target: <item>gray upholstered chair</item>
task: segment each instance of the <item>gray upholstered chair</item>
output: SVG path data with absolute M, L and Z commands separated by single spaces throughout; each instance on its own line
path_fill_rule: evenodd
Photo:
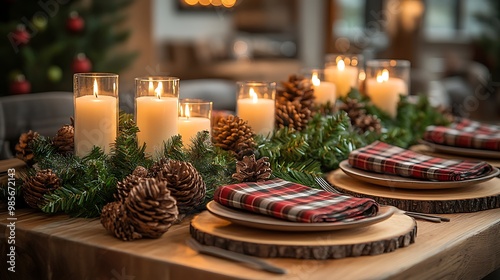
M 13 149 L 21 134 L 30 130 L 35 131 L 44 136 L 54 136 L 57 131 L 62 125 L 70 123 L 70 118 L 74 115 L 73 92 L 45 92 L 31 94 L 0 97 L 0 159 L 4 159 L 13 157 Z
M 213 110 L 219 110 L 236 111 L 236 83 L 232 81 L 220 79 L 198 79 L 196 80 L 180 80 L 180 91 L 179 98 L 183 99 L 188 98 L 198 98 L 213 102 Z

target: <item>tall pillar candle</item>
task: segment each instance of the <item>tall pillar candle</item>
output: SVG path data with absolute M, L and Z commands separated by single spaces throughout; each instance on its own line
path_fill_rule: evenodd
M 206 101 L 199 99 L 181 99 L 179 103 L 179 112 L 178 125 L 179 133 L 182 137 L 182 140 L 185 146 L 192 146 L 192 141 L 196 136 L 198 132 L 207 131 L 211 134 L 211 122 L 212 106 L 212 102 Z
M 237 112 L 238 117 L 246 121 L 256 134 L 267 136 L 271 134 L 274 130 L 275 118 L 275 103 L 276 83 L 272 82 L 238 82 L 237 85 L 238 89 Z
M 99 148 L 105 152 L 103 153 L 109 154 L 116 139 L 118 123 L 118 75 L 109 73 L 78 73 L 74 75 L 74 98 L 75 116 L 74 114 L 75 128 L 74 137 L 75 155 L 82 157 L 87 156 L 95 146 Z
M 137 136 L 139 145 L 147 144 L 145 152 L 148 156 L 159 157 L 162 153 L 165 141 L 178 134 L 178 106 L 179 84 L 179 79 L 174 77 L 160 77 L 143 77 L 135 79 L 136 91 L 136 122 L 139 129 Z
M 372 60 L 367 62 L 367 66 L 366 93 L 374 105 L 389 115 L 390 117 L 395 118 L 397 114 L 397 109 L 400 98 L 400 95 L 408 95 L 408 91 L 410 65 L 409 61 L 401 60 Z
M 361 55 L 349 55 L 329 54 L 326 56 L 325 69 L 325 79 L 326 81 L 334 83 L 336 87 L 337 96 L 342 97 L 346 97 L 351 90 L 351 88 L 357 88 L 358 84 L 358 77 L 360 64 L 362 57 Z

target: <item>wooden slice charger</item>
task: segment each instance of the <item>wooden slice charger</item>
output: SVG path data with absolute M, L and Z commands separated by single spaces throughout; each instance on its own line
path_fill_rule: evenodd
M 497 208 L 500 208 L 500 179 L 496 178 L 482 183 L 464 187 L 449 189 L 405 189 L 386 187 L 360 181 L 351 177 L 339 169 L 328 174 L 327 180 L 341 192 L 357 197 L 366 197 L 371 198 L 382 204 L 392 205 L 406 211 L 411 211 L 434 214 L 468 213 Z
M 193 218 L 190 225 L 190 233 L 192 237 L 202 244 L 219 247 L 228 250 L 258 257 L 273 258 L 320 259 L 333 259 L 371 255 L 376 255 L 393 251 L 399 248 L 407 246 L 415 242 L 417 227 L 414 219 L 399 213 L 392 215 L 389 219 L 369 226 L 331 231 L 313 232 L 289 232 L 265 230 L 238 225 L 217 217 L 206 211 Z

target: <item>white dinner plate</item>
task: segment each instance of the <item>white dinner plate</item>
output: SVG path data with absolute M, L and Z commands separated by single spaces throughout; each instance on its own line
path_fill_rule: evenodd
M 366 182 L 387 187 L 409 189 L 442 189 L 466 187 L 490 180 L 499 175 L 500 170 L 494 166 L 492 171 L 480 177 L 461 181 L 432 181 L 413 178 L 409 178 L 393 175 L 382 174 L 363 170 L 352 167 L 347 160 L 343 160 L 339 166 L 344 173 L 356 179 Z
M 480 158 L 489 158 L 500 159 L 500 151 L 489 150 L 458 147 L 439 144 L 423 140 L 418 141 L 434 149 L 434 151 L 439 152 L 456 155 L 462 156 L 466 156 Z
M 288 221 L 254 213 L 226 207 L 214 201 L 210 201 L 206 206 L 208 211 L 219 218 L 229 221 L 232 223 L 249 227 L 269 230 L 284 231 L 306 232 L 321 231 L 330 231 L 344 229 L 363 227 L 371 225 L 385 220 L 389 218 L 395 213 L 397 209 L 391 206 L 379 206 L 379 212 L 374 216 L 353 221 L 326 222 L 318 223 L 305 223 Z

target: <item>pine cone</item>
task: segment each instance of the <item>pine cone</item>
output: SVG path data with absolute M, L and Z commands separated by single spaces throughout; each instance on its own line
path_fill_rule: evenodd
M 170 195 L 170 191 L 167 189 L 165 181 L 159 181 L 153 178 L 146 178 L 131 190 L 125 201 L 125 205 L 126 213 L 135 231 L 145 237 L 158 238 L 166 232 L 177 218 L 178 214 L 178 210 L 176 204 L 176 200 Z
M 345 111 L 349 117 L 352 125 L 355 125 L 356 119 L 357 119 L 365 115 L 366 115 L 365 105 L 356 99 L 347 98 L 344 102 L 339 108 L 341 110 Z
M 148 171 L 145 167 L 141 166 L 137 166 L 132 173 L 132 175 L 134 175 L 140 177 L 148 177 Z
M 101 223 L 106 230 L 114 234 L 114 236 L 125 241 L 133 240 L 142 238 L 142 235 L 134 231 L 134 227 L 131 225 L 126 212 L 124 204 L 120 201 L 121 202 L 113 202 L 109 203 L 103 207 L 100 218 Z
M 59 153 L 62 154 L 73 154 L 74 152 L 74 121 L 72 117 L 71 119 L 71 124 L 62 126 L 57 132 L 54 138 L 53 139 L 53 144 L 56 148 Z
M 20 135 L 19 142 L 16 144 L 15 149 L 16 153 L 16 157 L 24 161 L 29 165 L 33 165 L 34 163 L 34 156 L 33 151 L 31 147 L 32 141 L 39 137 L 38 133 L 31 130 L 30 130 L 26 133 L 24 133 Z
M 376 116 L 374 115 L 364 115 L 360 117 L 358 117 L 355 121 L 354 126 L 358 129 L 363 133 L 367 131 L 375 132 L 380 135 L 382 127 L 380 119 Z
M 39 170 L 34 176 L 32 176 L 26 180 L 22 187 L 23 196 L 25 201 L 30 207 L 40 209 L 45 203 L 44 195 L 49 193 L 57 189 L 61 186 L 61 181 L 55 173 L 50 169 Z
M 171 160 L 164 164 L 161 170 L 158 174 L 157 179 L 160 180 L 166 181 L 167 187 L 170 191 L 170 194 L 176 199 L 178 208 L 180 214 L 188 213 L 200 206 L 204 202 L 206 191 L 206 186 L 201 176 L 191 163 L 175 160 Z
M 157 161 L 149 168 L 147 177 L 154 178 L 156 178 L 162 169 L 165 164 L 168 163 L 169 160 L 165 158 L 162 158 Z
M 282 82 L 282 87 L 277 89 L 277 103 L 281 104 L 285 104 L 288 102 L 293 102 L 297 101 L 301 103 L 302 107 L 305 107 L 312 111 L 314 104 L 314 89 L 312 83 L 309 79 L 305 79 L 303 76 L 297 75 L 290 75 L 288 81 Z
M 240 182 L 255 182 L 264 181 L 268 179 L 271 175 L 272 171 L 270 167 L 270 163 L 268 162 L 269 158 L 265 157 L 260 158 L 259 160 L 255 160 L 255 154 L 250 156 L 246 156 L 240 161 L 236 162 L 236 173 L 233 174 L 232 177 Z
M 124 202 L 127 197 L 128 197 L 131 190 L 138 185 L 142 181 L 146 179 L 143 177 L 132 174 L 130 174 L 121 181 L 117 183 L 117 188 L 115 194 L 114 192 L 114 197 L 116 201 L 120 201 Z
M 284 104 L 280 104 L 276 103 L 276 126 L 279 128 L 287 127 L 295 130 L 300 131 L 306 127 L 309 121 L 312 117 L 312 113 L 310 109 L 302 106 L 302 104 L 297 101 L 291 102 L 288 101 Z
M 214 145 L 228 151 L 232 151 L 238 159 L 242 159 L 246 155 L 252 155 L 256 146 L 254 139 L 254 133 L 248 123 L 236 116 L 231 115 L 224 118 L 221 118 L 218 123 L 213 129 L 213 135 Z

